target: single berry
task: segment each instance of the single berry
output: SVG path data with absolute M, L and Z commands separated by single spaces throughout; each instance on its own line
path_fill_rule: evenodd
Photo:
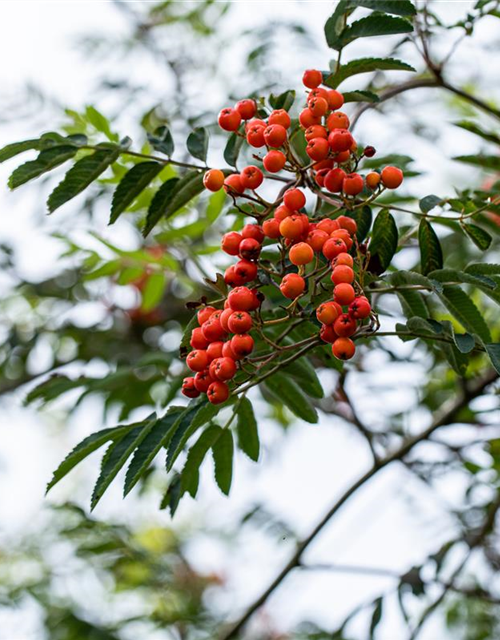
M 240 334 L 248 333 L 251 328 L 253 323 L 251 317 L 249 313 L 245 311 L 234 311 L 231 315 L 228 320 L 228 328 L 231 333 Z
M 357 231 L 357 225 L 356 221 L 352 218 L 347 216 L 342 215 L 337 218 L 341 228 L 347 230 L 350 235 L 354 235 Z
M 287 208 L 293 211 L 297 211 L 305 206 L 306 202 L 306 198 L 304 194 L 301 190 L 297 188 L 293 188 L 286 191 L 283 198 L 284 204 Z
M 257 260 L 260 254 L 262 248 L 261 243 L 253 238 L 244 238 L 241 242 L 239 248 L 239 255 L 243 258 L 247 260 Z
M 352 316 L 347 313 L 343 313 L 337 318 L 334 323 L 334 329 L 336 333 L 339 337 L 348 337 L 354 334 L 356 330 L 357 326 L 356 320 Z
M 293 273 L 284 276 L 284 277 L 280 285 L 280 289 L 282 293 L 286 298 L 291 299 L 295 299 L 304 292 L 306 284 L 304 279 L 297 274 Z
M 315 116 L 309 108 L 305 108 L 300 112 L 299 117 L 299 122 L 303 129 L 307 129 L 312 126 L 321 124 L 321 117 Z
M 354 141 L 353 137 L 349 131 L 345 129 L 335 129 L 328 135 L 328 142 L 331 150 L 336 153 L 343 152 L 350 150 L 352 146 Z
M 299 242 L 291 247 L 289 253 L 289 258 L 292 263 L 297 266 L 302 265 L 308 264 L 313 260 L 314 256 L 314 252 L 310 245 L 305 242 Z
M 320 161 L 325 159 L 328 155 L 330 150 L 328 141 L 324 138 L 320 137 L 321 138 L 314 138 L 308 142 L 306 148 L 306 152 L 311 159 L 316 161 Z
M 231 174 L 225 178 L 224 185 L 226 192 L 240 195 L 244 193 L 245 189 L 242 183 L 241 178 L 239 174 Z
M 202 393 L 206 393 L 210 385 L 213 381 L 213 379 L 210 375 L 209 371 L 207 370 L 201 372 L 197 372 L 194 378 L 194 385 L 197 390 Z
M 207 351 L 210 361 L 221 357 L 222 355 L 223 341 L 217 341 L 209 344 Z M 221 324 L 222 326 L 222 321 Z
M 370 315 L 371 311 L 371 306 L 367 298 L 363 296 L 355 298 L 349 306 L 349 313 L 353 318 L 358 319 L 365 319 Z
M 254 341 L 252 337 L 248 334 L 240 334 L 233 336 L 230 342 L 231 348 L 236 359 L 240 359 L 245 357 L 249 355 L 253 350 L 254 345 Z
M 354 272 L 352 268 L 346 265 L 337 265 L 333 270 L 331 276 L 331 281 L 336 285 L 343 283 L 347 283 L 351 284 L 354 280 Z
M 204 175 L 203 179 L 203 183 L 206 189 L 213 192 L 217 192 L 223 187 L 225 178 L 224 174 L 221 170 L 217 169 L 209 169 Z
M 265 236 L 272 239 L 276 239 L 280 237 L 280 233 L 279 228 L 280 222 L 276 219 L 270 219 L 263 222 L 262 226 Z
M 248 311 L 254 308 L 255 301 L 254 294 L 248 287 L 241 286 L 234 289 L 229 293 L 228 298 L 230 308 L 234 311 Z
M 256 264 L 247 259 L 243 258 L 237 262 L 234 266 L 234 274 L 239 286 L 245 284 L 254 280 L 257 276 L 258 268 Z M 242 245 L 246 242 L 257 242 L 252 239 L 247 239 L 242 241 Z M 260 252 L 260 245 L 257 244 L 259 248 L 259 254 Z
M 372 146 L 366 146 L 363 153 L 365 157 L 369 158 L 373 157 L 376 153 L 376 149 Z
M 244 238 L 252 238 L 256 240 L 260 243 L 262 243 L 264 239 L 265 235 L 261 226 L 257 224 L 246 224 L 241 231 L 241 236 Z
M 329 239 L 329 235 L 326 232 L 316 228 L 311 232 L 307 235 L 306 242 L 310 245 L 314 252 L 320 252 L 322 249 L 325 242 Z
M 262 183 L 264 179 L 261 169 L 255 166 L 251 165 L 243 169 L 240 174 L 241 183 L 244 189 L 249 189 L 254 190 L 258 188 Z
M 308 107 L 315 117 L 322 117 L 326 114 L 329 109 L 328 103 L 326 99 L 322 97 L 318 96 L 308 101 Z
M 202 326 L 203 335 L 209 342 L 213 342 L 223 340 L 225 337 L 226 333 L 223 328 L 219 318 L 214 318 L 212 315 Z
M 229 357 L 219 357 L 210 364 L 210 375 L 216 380 L 225 381 L 229 380 L 233 378 L 236 372 L 236 365 L 235 360 Z
M 269 115 L 268 122 L 270 126 L 276 124 L 280 125 L 286 129 L 290 128 L 291 123 L 291 119 L 287 111 L 283 109 L 278 109 L 280 110 L 275 110 Z
M 330 238 L 323 244 L 322 252 L 326 259 L 332 261 L 338 254 L 347 252 L 347 247 L 345 243 L 342 239 L 338 238 Z
M 224 252 L 230 255 L 234 256 L 238 255 L 239 251 L 239 247 L 242 240 L 243 239 L 241 234 L 236 232 L 229 232 L 224 235 L 222 239 L 221 247 Z
M 267 124 L 263 123 L 264 126 L 262 126 L 255 124 L 249 127 L 246 132 L 246 138 L 249 145 L 253 147 L 258 148 L 265 146 L 264 130 Z
M 363 179 L 359 174 L 355 173 L 351 173 L 346 176 L 343 183 L 343 192 L 347 195 L 355 196 L 359 194 L 363 189 L 364 184 Z
M 285 141 L 287 137 L 287 133 L 285 127 L 279 124 L 275 124 L 267 127 L 264 131 L 264 138 L 267 146 L 277 148 L 282 146 Z
M 196 372 L 205 370 L 208 367 L 210 360 L 209 356 L 206 350 L 197 349 L 192 351 L 187 355 L 186 360 L 186 364 L 191 370 Z
M 339 109 L 343 106 L 344 102 L 344 98 L 342 94 L 338 91 L 330 88 L 327 92 L 326 100 L 327 99 L 330 110 L 334 111 Z
M 316 316 L 319 322 L 325 325 L 332 325 L 337 319 L 339 315 L 338 309 L 336 305 L 333 301 L 323 303 L 317 308 L 316 312 Z
M 332 264 L 332 266 L 336 266 L 345 265 L 352 268 L 354 263 L 353 257 L 350 254 L 346 253 L 340 253 L 334 260 Z
M 346 174 L 341 168 L 336 168 L 329 171 L 325 177 L 324 185 L 327 190 L 332 193 L 337 193 L 342 191 L 343 184 Z
M 238 102 L 235 106 L 236 111 L 238 111 L 240 115 L 243 120 L 249 120 L 254 117 L 257 110 L 257 107 L 255 101 L 251 99 L 245 99 Z
M 190 346 L 196 350 L 201 349 L 205 349 L 208 347 L 209 343 L 203 335 L 201 327 L 198 327 L 193 329 L 190 340 Z
M 318 87 L 323 81 L 322 71 L 311 69 L 305 71 L 303 75 L 302 81 L 305 86 L 310 89 L 314 89 Z
M 350 359 L 354 356 L 355 352 L 355 344 L 350 338 L 346 337 L 340 337 L 336 339 L 332 346 L 332 352 L 335 357 L 341 360 L 346 360 Z
M 237 130 L 241 122 L 242 117 L 240 113 L 236 109 L 230 108 L 225 108 L 220 111 L 218 118 L 218 123 L 220 127 L 224 130 L 233 132 Z
M 329 131 L 332 131 L 336 129 L 348 129 L 350 124 L 349 118 L 345 113 L 338 111 L 333 112 L 328 116 L 326 124 Z
M 182 392 L 186 397 L 191 398 L 195 398 L 199 396 L 200 392 L 195 386 L 195 377 L 188 377 L 183 380 L 182 387 Z
M 305 137 L 308 142 L 315 138 L 323 138 L 328 139 L 328 133 L 324 126 L 318 124 L 314 124 L 305 130 Z
M 264 167 L 268 172 L 272 173 L 276 173 L 283 169 L 286 162 L 286 157 L 281 151 L 275 150 L 271 150 L 263 157 L 263 163 Z
M 348 283 L 342 283 L 334 286 L 334 295 L 335 301 L 339 304 L 343 306 L 351 304 L 355 297 L 355 291 L 352 285 Z
M 204 324 L 212 315 L 216 310 L 214 307 L 210 306 L 205 306 L 207 307 L 203 307 L 198 311 L 197 315 L 197 319 L 200 326 Z
M 381 180 L 381 177 L 379 173 L 375 172 L 370 172 L 366 177 L 366 183 L 369 188 L 373 190 L 375 190 L 378 186 Z
M 293 240 L 297 240 L 301 238 L 304 232 L 304 224 L 301 216 L 293 214 L 293 215 L 286 217 L 280 224 L 279 229 L 282 236 L 288 239 Z
M 381 179 L 384 186 L 390 189 L 395 189 L 399 187 L 403 181 L 403 172 L 399 168 L 391 166 L 387 166 L 382 170 L 381 175 Z
M 224 382 L 218 381 L 213 381 L 210 385 L 207 391 L 207 396 L 209 401 L 213 404 L 220 404 L 226 401 L 230 394 L 229 387 Z

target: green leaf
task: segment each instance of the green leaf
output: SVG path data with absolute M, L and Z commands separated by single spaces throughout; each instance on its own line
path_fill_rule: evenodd
M 199 469 L 207 453 L 219 439 L 223 431 L 218 425 L 213 424 L 208 426 L 206 430 L 202 433 L 197 441 L 190 449 L 181 475 L 181 483 L 183 492 L 189 492 L 193 499 L 197 493 L 199 482 Z
M 497 283 L 492 279 L 481 275 L 477 275 L 448 268 L 439 270 L 428 273 L 429 277 L 435 282 L 445 282 L 457 284 L 461 283 L 473 285 L 477 287 L 485 287 L 491 289 L 497 289 Z
M 444 286 L 441 294 L 438 291 L 438 295 L 446 307 L 455 318 L 469 333 L 477 335 L 486 343 L 491 342 L 491 337 L 490 332 L 481 314 L 475 304 L 463 290 L 458 286 Z
M 500 145 L 500 137 L 496 134 L 492 132 L 487 132 L 474 122 L 465 120 L 463 121 L 455 122 L 454 125 L 472 133 L 486 140 L 495 144 Z
M 113 133 L 110 128 L 110 124 L 107 118 L 94 107 L 92 106 L 87 106 L 85 113 L 88 120 L 93 127 L 98 131 L 104 134 L 110 141 L 114 142 L 118 142 L 119 139 L 117 134 Z
M 392 214 L 386 209 L 380 211 L 375 220 L 372 232 L 371 240 L 369 246 L 370 256 L 370 260 L 368 268 L 370 272 L 378 274 L 382 273 L 387 270 L 398 247 L 398 230 Z
M 232 432 L 226 428 L 222 433 L 215 443 L 212 448 L 215 470 L 215 478 L 218 486 L 225 495 L 229 495 L 232 479 L 234 447 Z
M 443 268 L 443 256 L 440 242 L 434 230 L 426 218 L 422 218 L 419 226 L 418 237 L 421 259 L 421 266 L 422 274 L 427 275 L 429 272 Z
M 142 291 L 142 300 L 141 309 L 146 312 L 148 312 L 157 307 L 162 300 L 166 284 L 166 275 L 162 272 L 157 272 L 148 276 L 143 290 Z
M 102 462 L 100 474 L 94 488 L 91 499 L 91 511 L 95 508 L 106 490 L 124 465 L 131 454 L 141 443 L 156 422 L 156 414 L 154 413 L 144 421 L 135 425 L 119 440 L 112 443 L 106 452 Z
M 100 149 L 85 157 L 76 162 L 68 172 L 63 180 L 54 190 L 48 198 L 48 208 L 51 213 L 80 193 L 100 176 L 119 156 L 119 148 L 112 148 L 110 149 Z
M 491 235 L 486 231 L 480 227 L 474 224 L 469 223 L 467 224 L 463 223 L 461 226 L 464 231 L 474 243 L 478 248 L 484 251 L 488 249 L 491 245 L 492 239 Z
M 0 149 L 0 163 L 1 163 L 26 151 L 30 150 L 39 149 L 40 145 L 40 139 L 30 139 L 23 141 L 9 144 Z
M 272 108 L 276 110 L 283 109 L 289 111 L 293 104 L 296 96 L 295 90 L 288 90 L 278 95 L 271 94 L 269 97 L 269 102 Z
M 205 163 L 207 158 L 209 137 L 207 129 L 203 127 L 199 127 L 189 134 L 187 141 L 187 148 L 191 155 Z
M 283 374 L 277 373 L 266 380 L 264 384 L 267 389 L 281 402 L 285 405 L 298 417 L 310 423 L 317 423 L 319 418 L 315 409 L 303 393 L 299 386 L 292 380 Z
M 496 172 L 500 170 L 500 156 L 494 155 L 463 155 L 455 157 L 452 159 L 460 162 Z
M 49 148 L 41 151 L 35 160 L 29 161 L 16 168 L 9 177 L 8 185 L 11 189 L 15 189 L 25 183 L 46 173 L 59 166 L 74 156 L 78 150 L 75 146 L 68 145 Z
M 333 14 L 327 20 L 324 27 L 324 31 L 327 43 L 329 47 L 335 49 L 339 46 L 341 41 L 340 39 L 345 27 L 347 18 L 353 10 L 350 6 L 348 0 L 340 0 L 337 5 Z
M 148 140 L 154 149 L 162 153 L 170 158 L 173 153 L 175 148 L 173 139 L 170 131 L 167 126 L 162 126 L 155 131 L 154 134 L 147 134 Z
M 172 406 L 162 418 L 158 419 L 136 450 L 128 468 L 126 475 L 124 487 L 124 497 L 128 494 L 147 470 L 159 451 L 167 444 L 173 433 L 173 427 L 180 413 L 184 411 L 184 407 Z
M 185 410 L 178 418 L 176 423 L 173 428 L 174 432 L 167 449 L 166 470 L 170 471 L 177 458 L 183 449 L 187 441 L 201 426 L 211 421 L 214 416 L 219 412 L 221 405 L 213 405 L 204 398 L 189 404 Z
M 355 75 L 376 71 L 389 70 L 416 71 L 411 65 L 399 60 L 391 58 L 361 58 L 349 62 L 343 65 L 326 79 L 324 84 L 332 88 L 336 88 L 346 79 Z
M 465 268 L 465 272 L 475 275 L 500 275 L 500 264 L 476 263 L 471 263 Z
M 410 33 L 413 31 L 413 25 L 407 20 L 403 18 L 390 16 L 383 13 L 374 12 L 370 15 L 354 22 L 342 32 L 340 40 L 342 48 L 356 39 L 366 37 L 371 37 Z
M 403 16 L 412 16 L 416 15 L 416 8 L 410 0 L 348 0 L 348 6 L 357 6 L 366 8 L 375 11 L 388 13 Z
M 258 432 L 258 427 L 251 402 L 245 397 L 239 401 L 237 412 L 237 432 L 239 448 L 253 461 L 258 461 L 260 450 L 260 444 Z
M 228 140 L 223 153 L 223 156 L 226 162 L 231 166 L 236 167 L 238 157 L 244 141 L 244 138 L 239 136 L 235 133 L 232 133 Z
M 149 208 L 145 227 L 143 231 L 144 237 L 148 234 L 162 217 L 168 219 L 187 204 L 204 190 L 203 179 L 203 173 L 194 170 L 188 172 L 181 178 L 172 178 L 166 181 L 154 196 Z
M 171 517 L 174 517 L 183 493 L 181 485 L 181 478 L 180 474 L 174 474 L 165 493 L 160 505 L 160 509 L 165 509 L 168 507 L 170 511 Z
M 461 353 L 466 354 L 473 350 L 475 346 L 475 340 L 473 336 L 468 333 L 461 334 L 457 333 L 453 330 L 453 338 L 456 346 Z
M 350 216 L 356 221 L 357 225 L 357 229 L 356 236 L 359 243 L 363 242 L 368 234 L 371 227 L 372 221 L 372 212 L 371 208 L 367 204 L 360 209 L 354 210 L 356 211 L 346 212 L 346 215 Z
M 222 211 L 223 207 L 226 197 L 226 193 L 224 189 L 220 189 L 219 191 L 214 193 L 210 196 L 209 201 L 206 212 L 206 217 L 209 222 L 212 223 L 218 218 Z
M 108 442 L 118 440 L 128 433 L 135 425 L 123 425 L 111 428 L 104 429 L 90 435 L 80 442 L 68 455 L 54 472 L 53 476 L 46 489 L 46 493 L 63 478 L 78 464 L 96 450 Z
M 374 609 L 372 615 L 369 631 L 369 640 L 374 640 L 375 636 L 375 632 L 382 618 L 383 606 L 383 597 L 378 597 L 374 602 Z
M 409 318 L 416 316 L 424 319 L 428 318 L 429 314 L 423 295 L 418 291 L 407 289 L 402 289 L 396 292 L 401 304 L 405 316 Z M 397 271 L 389 275 L 388 281 L 395 286 L 410 284 L 429 286 L 429 290 L 432 290 L 432 282 L 420 274 L 414 272 L 402 271 Z
M 319 399 L 324 398 L 324 391 L 314 368 L 306 357 L 302 357 L 288 365 L 283 369 L 283 373 L 292 376 L 304 392 L 311 397 Z
M 126 210 L 128 206 L 132 204 L 135 199 L 164 168 L 163 164 L 153 161 L 139 163 L 135 165 L 127 172 L 118 185 L 113 195 L 110 220 L 109 224 L 113 224 L 122 212 Z
M 433 195 L 429 195 L 419 200 L 419 208 L 423 213 L 427 213 L 442 203 L 442 199 L 437 196 Z
M 500 374 L 500 343 L 489 343 L 484 345 L 485 349 L 495 370 Z
M 379 96 L 375 93 L 371 91 L 363 90 L 357 90 L 353 91 L 343 92 L 344 101 L 345 103 L 356 102 L 362 102 L 375 103 L 380 101 Z

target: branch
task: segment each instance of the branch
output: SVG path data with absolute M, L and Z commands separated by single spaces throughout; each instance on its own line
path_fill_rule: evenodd
M 474 398 L 482 394 L 486 387 L 496 380 L 499 374 L 493 370 L 489 370 L 486 374 L 465 388 L 459 398 L 455 398 L 444 405 L 432 423 L 419 434 L 407 439 L 397 450 L 383 458 L 360 477 L 337 499 L 323 517 L 315 526 L 308 535 L 299 542 L 295 551 L 289 560 L 276 577 L 259 597 L 252 603 L 238 620 L 219 636 L 219 640 L 231 640 L 235 638 L 253 615 L 268 599 L 294 569 L 300 566 L 303 555 L 310 545 L 341 508 L 353 495 L 379 472 L 393 462 L 403 459 L 416 445 L 425 440 L 436 430 L 452 421 L 456 414 Z

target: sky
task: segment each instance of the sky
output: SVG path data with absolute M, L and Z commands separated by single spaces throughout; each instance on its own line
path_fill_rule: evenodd
M 221 497 L 213 486 L 209 466 L 203 473 L 206 486 L 197 505 L 187 501 L 179 509 L 179 522 L 201 521 L 209 512 L 212 522 L 231 522 L 254 502 L 260 500 L 304 534 L 345 487 L 366 468 L 370 460 L 362 440 L 337 418 L 329 417 L 316 426 L 297 424 L 286 437 L 264 419 L 260 425 L 266 445 L 262 463 L 257 466 L 239 457 L 230 500 Z M 43 88 L 58 103 L 75 107 L 86 104 L 96 76 L 95 64 L 87 63 L 74 46 L 80 35 L 94 31 L 115 33 L 124 28 L 119 15 L 107 1 L 0 1 L 0 102 L 11 105 L 0 119 L 0 144 L 5 144 L 37 130 L 46 117 L 43 110 L 37 117 L 17 120 L 25 105 L 15 103 L 22 86 L 31 82 Z M 308 561 L 389 567 L 402 573 L 426 556 L 449 531 L 449 523 L 433 519 L 441 511 L 435 497 L 400 467 L 391 467 L 342 511 L 335 523 L 324 531 L 307 557 Z M 0 539 L 36 527 L 45 504 L 44 487 L 52 471 L 71 446 L 101 422 L 100 405 L 89 403 L 75 414 L 70 430 L 61 429 L 62 415 L 21 408 L 23 390 L 2 401 L 0 417 L 1 458 L 0 467 Z M 390 580 L 324 572 L 312 575 L 293 574 L 269 602 L 267 610 L 275 619 L 292 624 L 308 616 L 328 625 L 339 621 L 358 600 L 369 600 L 391 586 Z M 292 550 L 289 541 L 273 547 L 257 536 L 250 537 L 230 561 L 208 537 L 202 537 L 192 546 L 191 555 L 203 570 L 224 568 L 232 579 L 230 596 L 237 607 L 252 599 L 273 576 Z M 16 243 L 25 274 L 38 276 L 53 269 L 54 244 L 45 239 L 32 211 L 40 210 L 40 193 L 10 194 L 4 186 L 11 166 L 0 168 L 0 239 Z M 422 193 L 447 192 L 455 180 L 471 180 L 471 174 L 456 166 L 451 175 L 440 150 L 429 150 L 429 144 L 420 144 L 407 131 L 407 113 L 394 116 L 394 138 L 388 141 L 375 114 L 359 127 L 363 135 L 370 135 L 376 147 L 403 153 L 407 144 L 421 165 L 432 162 L 435 168 L 418 182 Z M 353 378 L 352 389 L 363 417 L 374 419 L 386 403 L 403 407 L 414 400 L 415 375 L 426 375 L 407 367 L 386 366 L 376 397 L 367 397 L 359 387 L 362 376 Z M 331 2 L 267 2 L 240 0 L 233 19 L 243 26 L 267 20 L 284 11 L 309 22 L 321 38 L 320 27 L 331 10 Z M 166 523 L 168 516 L 156 512 L 156 504 L 133 496 L 124 507 L 117 482 L 96 513 L 100 518 L 133 519 L 146 517 Z M 57 488 L 49 502 L 70 498 L 87 498 L 90 479 L 95 476 L 98 460 L 75 473 L 76 483 Z M 445 136 L 447 155 L 474 149 L 475 142 L 451 129 Z M 381 640 L 401 640 L 395 607 L 391 608 Z M 3 625 L 0 613 L 0 640 L 31 640 L 29 627 L 20 635 L 12 636 L 13 629 Z M 432 621 L 421 640 L 443 640 L 443 632 L 438 621 Z M 447 16 L 457 15 L 471 2 L 441 2 Z M 368 361 L 369 372 L 376 372 L 386 364 L 375 353 Z M 419 105 L 427 114 L 430 127 L 436 104 Z M 362 638 L 366 621 L 360 621 L 357 631 Z M 325 388 L 330 383 L 325 373 Z

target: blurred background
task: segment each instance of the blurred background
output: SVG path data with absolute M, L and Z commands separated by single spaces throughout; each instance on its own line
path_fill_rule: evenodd
M 158 508 L 165 477 L 154 472 L 123 501 L 118 481 L 89 516 L 88 496 L 99 469 L 99 455 L 84 463 L 46 499 L 43 492 L 54 468 L 77 442 L 100 427 L 144 418 L 155 404 L 176 393 L 165 378 L 187 313 L 183 304 L 195 295 L 204 275 L 214 275 L 217 264 L 209 251 L 198 251 L 192 264 L 186 245 L 216 247 L 221 233 L 217 224 L 190 238 L 169 228 L 147 246 L 159 245 L 176 257 L 179 270 L 145 309 L 136 273 L 116 273 L 113 281 L 96 278 L 80 282 L 80 273 L 143 246 L 133 218 L 125 216 L 108 228 L 109 200 L 95 190 L 49 217 L 45 212 L 46 183 L 10 194 L 5 185 L 13 164 L 7 163 L 0 169 L 0 294 L 2 356 L 0 394 L 0 640 L 103 640 L 140 638 L 144 640 L 207 638 L 215 625 L 237 615 L 275 575 L 294 547 L 340 492 L 370 464 L 370 451 L 343 403 L 326 403 L 319 425 L 301 424 L 280 407 L 253 396 L 263 448 L 258 466 L 239 454 L 230 498 L 222 497 L 211 480 L 211 461 L 204 465 L 199 500 L 184 499 L 174 519 Z M 185 140 L 187 125 L 213 126 L 218 109 L 247 95 L 298 89 L 304 68 L 327 68 L 330 56 L 322 30 L 335 2 L 264 2 L 243 0 L 234 2 L 0 2 L 0 145 L 27 138 L 47 130 L 84 131 L 103 136 L 112 131 L 142 144 L 146 131 L 167 121 L 176 139 Z M 430 482 L 440 455 L 431 450 L 420 455 L 430 468 L 390 467 L 352 501 L 307 553 L 307 564 L 320 570 L 297 570 L 275 594 L 250 626 L 248 638 L 369 638 L 378 596 L 384 595 L 384 613 L 375 638 L 393 640 L 407 637 L 400 602 L 406 593 L 418 595 L 420 581 L 399 580 L 460 531 L 458 513 L 472 498 L 467 470 L 452 468 Z M 387 154 L 411 155 L 412 194 L 452 195 L 454 187 L 478 186 L 483 178 L 478 171 L 450 161 L 452 156 L 477 152 L 484 143 L 451 123 L 474 112 L 462 102 L 434 89 L 420 89 L 363 114 L 356 128 L 357 138 Z M 347 391 L 362 421 L 378 433 L 422 426 L 440 400 L 439 373 L 426 353 L 410 344 L 387 338 L 384 350 L 368 351 L 349 377 Z M 471 87 L 489 101 L 499 101 L 498 64 L 491 63 L 500 50 L 498 18 L 484 19 L 456 51 L 448 73 L 461 86 Z M 453 594 L 442 612 L 430 620 L 419 636 L 424 640 L 499 638 L 498 605 L 484 602 L 471 606 Z M 41 375 L 63 366 L 69 376 L 86 376 L 85 393 L 76 388 L 41 407 L 36 395 L 25 401 Z M 449 24 L 463 19 L 476 3 L 465 1 L 433 2 L 435 12 Z M 473 409 L 480 417 L 482 436 L 499 425 L 498 401 L 484 398 Z M 388 54 L 398 40 L 386 37 L 353 44 L 353 56 Z M 221 164 L 223 143 L 213 128 L 210 163 Z M 469 572 L 493 582 L 492 567 L 479 560 Z M 335 391 L 336 380 L 330 370 L 319 372 L 328 397 Z M 111 393 L 98 382 L 111 372 L 120 374 Z M 445 53 L 457 38 L 452 30 L 435 45 Z M 130 361 L 150 357 L 139 372 L 119 369 Z M 404 59 L 418 67 L 420 62 L 410 45 L 403 45 Z M 471 435 L 459 424 L 445 433 L 459 439 Z M 356 607 L 360 611 L 337 637 L 333 634 Z

